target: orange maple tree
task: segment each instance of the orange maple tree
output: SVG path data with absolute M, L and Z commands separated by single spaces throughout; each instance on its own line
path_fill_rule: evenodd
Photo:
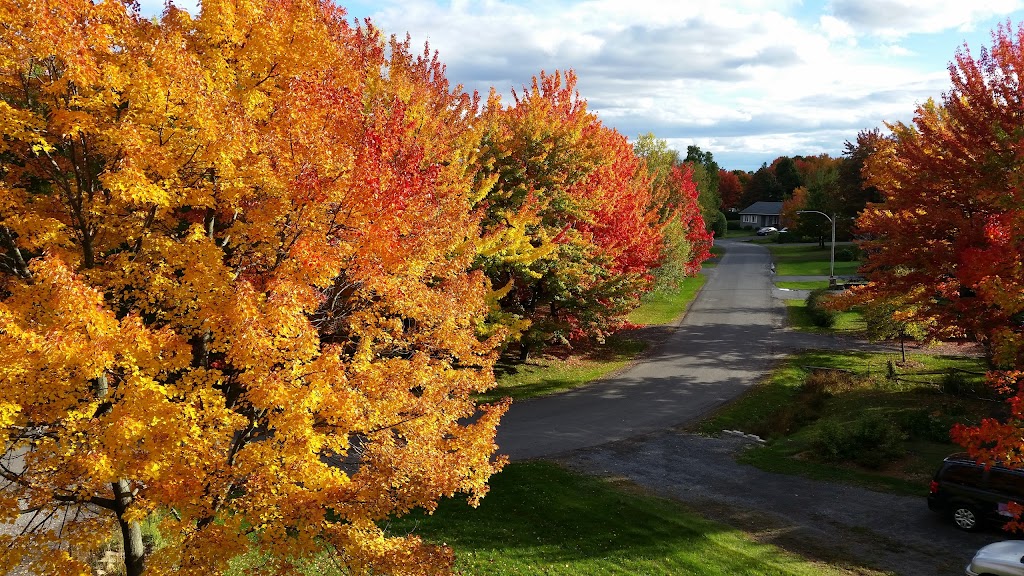
M 858 221 L 861 232 L 872 238 L 863 244 L 868 256 L 863 271 L 873 283 L 858 294 L 860 299 L 899 300 L 905 308 L 895 311 L 901 321 L 913 321 L 928 327 L 931 337 L 972 339 L 984 343 L 995 368 L 989 375 L 990 382 L 1011 395 L 1012 418 L 1004 423 L 988 418 L 979 427 L 955 427 L 953 436 L 981 460 L 1024 466 L 1021 424 L 1024 413 L 1024 184 L 1024 135 L 1020 120 L 1024 113 L 1024 96 L 1017 76 L 1024 63 L 1024 28 L 1013 30 L 1008 23 L 993 32 L 993 45 L 975 58 L 967 47 L 958 51 L 950 69 L 952 87 L 939 104 L 931 100 L 918 108 L 912 125 L 891 124 L 892 138 L 873 139 L 874 153 L 864 165 L 868 184 L 876 187 L 885 201 L 869 205 Z
M 482 251 L 478 262 L 496 287 L 504 287 L 499 299 L 502 322 L 520 332 L 521 359 L 545 343 L 583 337 L 600 339 L 620 325 L 622 315 L 637 305 L 639 296 L 650 284 L 650 271 L 660 263 L 663 243 L 662 227 L 651 194 L 651 178 L 624 136 L 602 124 L 577 93 L 575 73 L 541 73 L 530 86 L 514 94 L 514 103 L 506 107 L 494 92 L 483 114 L 479 181 L 491 186 L 479 205 L 484 214 L 485 238 L 499 238 L 503 241 Z
M 158 22 L 140 17 L 132 3 L 79 0 L 14 0 L 0 6 L 0 374 L 0 423 L 6 450 L 0 465 L 2 520 L 20 528 L 0 535 L 0 563 L 31 562 L 37 573 L 67 574 L 88 572 L 84 553 L 121 530 L 128 574 L 217 574 L 232 557 L 251 551 L 267 558 L 259 572 L 288 573 L 303 559 L 327 550 L 336 564 L 355 573 L 435 574 L 451 566 L 451 550 L 381 529 L 383 520 L 461 492 L 476 502 L 502 461 L 493 458 L 495 428 L 505 405 L 477 406 L 470 396 L 492 385 L 494 352 L 504 333 L 480 336 L 490 288 L 484 274 L 470 271 L 480 230 L 475 211 L 476 100 L 447 84 L 437 58 L 410 53 L 408 42 L 386 41 L 371 27 L 352 27 L 334 4 L 312 0 L 204 1 L 197 19 L 170 6 Z M 151 550 L 141 540 L 140 521 L 157 520 L 165 545 Z

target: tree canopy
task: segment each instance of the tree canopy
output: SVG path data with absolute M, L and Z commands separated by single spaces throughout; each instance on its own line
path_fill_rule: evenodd
M 673 165 L 658 184 L 623 136 L 601 124 L 577 93 L 573 72 L 540 75 L 507 107 L 494 95 L 486 102 L 449 84 L 438 56 L 365 25 L 352 25 L 337 5 L 321 0 L 207 0 L 196 18 L 170 4 L 159 19 L 143 19 L 132 1 L 16 0 L 0 6 L 0 423 L 6 446 L 0 465 L 0 512 L 21 529 L 0 534 L 0 559 L 6 567 L 32 561 L 36 573 L 63 574 L 88 572 L 86 553 L 120 530 L 129 574 L 217 574 L 243 552 L 265 557 L 261 573 L 292 573 L 305 558 L 327 552 L 340 568 L 354 573 L 439 574 L 452 568 L 451 549 L 387 530 L 387 518 L 417 510 L 433 511 L 439 499 L 459 495 L 476 504 L 505 460 L 495 454 L 494 434 L 508 401 L 478 406 L 473 395 L 494 386 L 493 363 L 506 345 L 532 330 L 602 338 L 650 285 L 653 270 L 674 254 L 691 274 L 707 256 L 708 243 L 690 173 Z M 142 543 L 140 523 L 157 522 L 164 543 L 156 549 Z
M 972 339 L 984 343 L 997 370 L 989 375 L 993 384 L 1011 394 L 1012 421 L 985 420 L 979 427 L 958 427 L 954 436 L 981 459 L 1024 466 L 1020 424 L 1024 375 L 1024 323 L 1024 180 L 1024 131 L 1019 120 L 1024 114 L 1024 95 L 1017 75 L 1024 61 L 1024 28 L 1012 29 L 1008 23 L 993 32 L 993 44 L 975 57 L 966 46 L 959 50 L 949 68 L 952 86 L 939 103 L 931 100 L 918 107 L 912 125 L 890 124 L 891 138 L 871 138 L 872 153 L 863 166 L 869 185 L 876 187 L 883 201 L 869 205 L 858 221 L 868 257 L 863 270 L 872 283 L 860 293 L 860 298 L 896 301 L 903 307 L 901 320 L 913 321 L 927 327 L 932 337 Z
M 410 536 L 386 534 L 380 521 L 461 492 L 475 502 L 502 461 L 494 458 L 494 430 L 505 405 L 477 406 L 471 395 L 493 385 L 492 364 L 500 335 L 481 339 L 477 323 L 487 312 L 487 278 L 474 271 L 466 241 L 479 235 L 472 199 L 475 100 L 447 85 L 440 62 L 366 28 L 351 28 L 338 8 L 319 2 L 206 2 L 198 19 L 170 6 L 159 23 L 143 19 L 128 4 L 81 1 L 7 3 L 2 32 L 2 183 L 0 221 L 5 251 L 0 287 L 0 421 L 5 437 L 3 517 L 23 522 L 24 531 L 0 535 L 4 566 L 30 560 L 40 573 L 69 574 L 86 570 L 76 552 L 91 547 L 121 526 L 129 574 L 210 574 L 222 571 L 230 558 L 252 548 L 268 553 L 267 572 L 286 571 L 292 563 L 327 546 L 342 567 L 418 574 L 447 566 L 450 552 Z M 139 521 L 158 513 L 165 546 L 149 554 L 140 542 Z

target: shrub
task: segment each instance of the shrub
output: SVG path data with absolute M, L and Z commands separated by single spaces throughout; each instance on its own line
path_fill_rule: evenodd
M 804 393 L 815 393 L 830 396 L 853 390 L 860 387 L 862 383 L 862 379 L 849 372 L 841 370 L 815 369 L 805 379 L 802 389 Z
M 942 377 L 940 381 L 940 389 L 944 393 L 959 397 L 972 396 L 982 396 L 986 394 L 987 390 L 984 385 L 976 381 L 965 374 L 950 368 Z
M 906 439 L 905 433 L 895 422 L 880 415 L 870 415 L 842 425 L 834 422 L 827 422 L 822 425 L 812 447 L 814 454 L 821 459 L 828 462 L 851 462 L 869 468 L 878 468 L 903 456 L 905 452 L 903 443 Z
M 835 324 L 838 313 L 823 306 L 827 298 L 829 293 L 827 289 L 818 289 L 810 292 L 806 300 L 806 309 L 813 323 L 817 326 L 825 328 L 831 328 Z
M 728 228 L 728 222 L 724 213 L 719 211 L 715 214 L 714 218 L 709 227 L 716 237 L 724 237 Z
M 951 443 L 950 430 L 956 422 L 955 418 L 943 413 L 925 409 L 917 409 L 903 412 L 898 420 L 901 427 L 911 439 L 942 443 Z
M 817 420 L 820 416 L 820 406 L 815 406 L 817 402 L 811 401 L 783 405 L 766 417 L 751 423 L 750 428 L 751 433 L 768 439 L 785 437 L 794 433 L 801 428 Z
M 845 246 L 835 250 L 835 261 L 840 262 L 850 262 L 860 260 L 860 249 L 856 246 Z
M 727 220 L 727 230 L 743 230 L 742 224 L 739 220 Z

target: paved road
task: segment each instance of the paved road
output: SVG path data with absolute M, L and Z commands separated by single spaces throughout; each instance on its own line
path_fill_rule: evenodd
M 610 378 L 567 393 L 515 403 L 504 417 L 498 431 L 499 452 L 509 455 L 514 460 L 550 455 L 573 449 L 601 444 L 675 426 L 692 420 L 741 393 L 769 368 L 776 356 L 773 344 L 774 331 L 781 326 L 783 309 L 773 298 L 769 274 L 770 256 L 765 248 L 744 243 L 723 241 L 727 253 L 716 267 L 708 270 L 708 281 L 681 324 L 669 333 L 652 357 Z
M 726 252 L 716 268 L 707 269 L 708 281 L 682 322 L 668 334 L 650 358 L 610 378 L 564 394 L 515 403 L 504 417 L 498 432 L 499 451 L 516 460 L 547 456 L 578 448 L 594 446 L 691 422 L 710 410 L 736 397 L 766 373 L 783 352 L 796 348 L 854 345 L 845 341 L 782 331 L 784 307 L 773 295 L 769 252 L 763 247 L 742 242 L 722 240 Z

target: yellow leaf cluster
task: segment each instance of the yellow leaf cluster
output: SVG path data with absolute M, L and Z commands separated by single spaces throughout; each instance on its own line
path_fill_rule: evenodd
M 233 556 L 255 549 L 273 559 L 274 573 L 291 573 L 297 561 L 329 549 L 352 571 L 441 574 L 452 565 L 450 550 L 384 532 L 379 522 L 460 493 L 477 502 L 502 460 L 493 458 L 495 429 L 507 403 L 478 408 L 472 395 L 493 385 L 492 365 L 503 331 L 483 339 L 479 326 L 489 310 L 490 282 L 472 269 L 478 249 L 531 261 L 551 250 L 520 242 L 530 218 L 511 213 L 509 232 L 482 240 L 476 204 L 493 178 L 478 178 L 478 100 L 447 84 L 437 56 L 348 23 L 342 9 L 321 1 L 207 1 L 196 19 L 170 6 L 159 20 L 145 20 L 125 1 L 15 0 L 0 7 L 0 147 L 0 226 L 6 239 L 0 283 L 0 424 L 19 480 L 0 503 L 7 520 L 60 514 L 63 532 L 43 523 L 0 542 L 8 562 L 33 561 L 38 573 L 73 574 L 88 570 L 83 557 L 51 551 L 95 549 L 117 524 L 128 528 L 158 516 L 165 546 L 144 552 L 146 574 L 217 574 Z

